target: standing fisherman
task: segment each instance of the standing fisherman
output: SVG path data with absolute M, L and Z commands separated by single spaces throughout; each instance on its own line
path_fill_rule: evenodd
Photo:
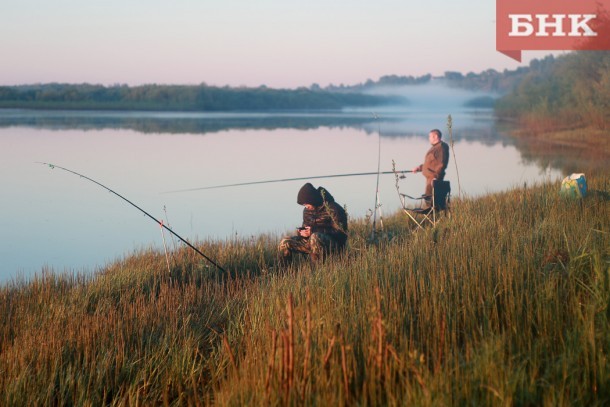
M 297 203 L 304 206 L 302 227 L 297 229 L 298 235 L 284 238 L 279 245 L 280 261 L 286 264 L 291 261 L 294 253 L 309 254 L 312 261 L 322 260 L 327 254 L 343 250 L 347 241 L 347 215 L 344 209 L 336 202 L 331 194 L 324 187 L 315 188 L 311 183 L 307 183 L 298 191 Z
M 412 169 L 413 173 L 422 172 L 426 180 L 425 191 L 424 195 L 428 197 L 425 201 L 425 205 L 430 208 L 431 205 L 431 198 L 433 190 L 432 185 L 433 180 L 437 179 L 442 181 L 444 178 L 449 159 L 449 147 L 446 143 L 442 141 L 442 135 L 441 131 L 437 129 L 434 129 L 429 132 L 429 141 L 432 146 L 426 154 L 424 163 Z

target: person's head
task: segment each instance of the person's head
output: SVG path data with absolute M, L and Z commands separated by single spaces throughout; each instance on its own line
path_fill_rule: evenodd
M 442 135 L 441 131 L 437 129 L 434 129 L 429 132 L 429 138 L 430 144 L 434 145 L 441 141 L 442 137 Z
M 311 183 L 307 183 L 302 186 L 298 193 L 297 198 L 297 203 L 304 206 L 309 209 L 323 205 L 323 198 L 319 190 L 314 187 Z

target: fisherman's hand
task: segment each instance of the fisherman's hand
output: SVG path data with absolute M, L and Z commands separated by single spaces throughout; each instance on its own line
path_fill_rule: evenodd
M 311 234 L 311 229 L 309 226 L 302 229 L 300 229 L 299 232 L 300 236 L 305 237 L 309 237 Z
M 412 170 L 413 173 L 416 173 L 420 171 L 419 165 L 418 167 L 414 167 Z

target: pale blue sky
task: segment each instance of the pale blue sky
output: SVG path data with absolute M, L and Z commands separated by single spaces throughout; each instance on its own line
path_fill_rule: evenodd
M 289 87 L 336 84 L 352 84 L 390 74 L 419 76 L 428 73 L 439 75 L 446 71 L 479 72 L 489 68 L 514 69 L 520 64 L 495 51 L 495 0 L 376 0 L 307 0 L 172 0 L 0 0 L 0 85 L 54 82 L 115 84 L 120 83 L 135 85 L 148 83 L 197 84 L 203 82 L 214 85 Z M 524 64 L 547 53 L 525 51 Z

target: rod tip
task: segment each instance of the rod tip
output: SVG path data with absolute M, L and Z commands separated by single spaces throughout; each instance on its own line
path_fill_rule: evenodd
M 56 166 L 50 163 L 42 162 L 34 162 L 36 163 L 48 166 L 49 167 L 52 169 L 56 168 L 54 167 Z

